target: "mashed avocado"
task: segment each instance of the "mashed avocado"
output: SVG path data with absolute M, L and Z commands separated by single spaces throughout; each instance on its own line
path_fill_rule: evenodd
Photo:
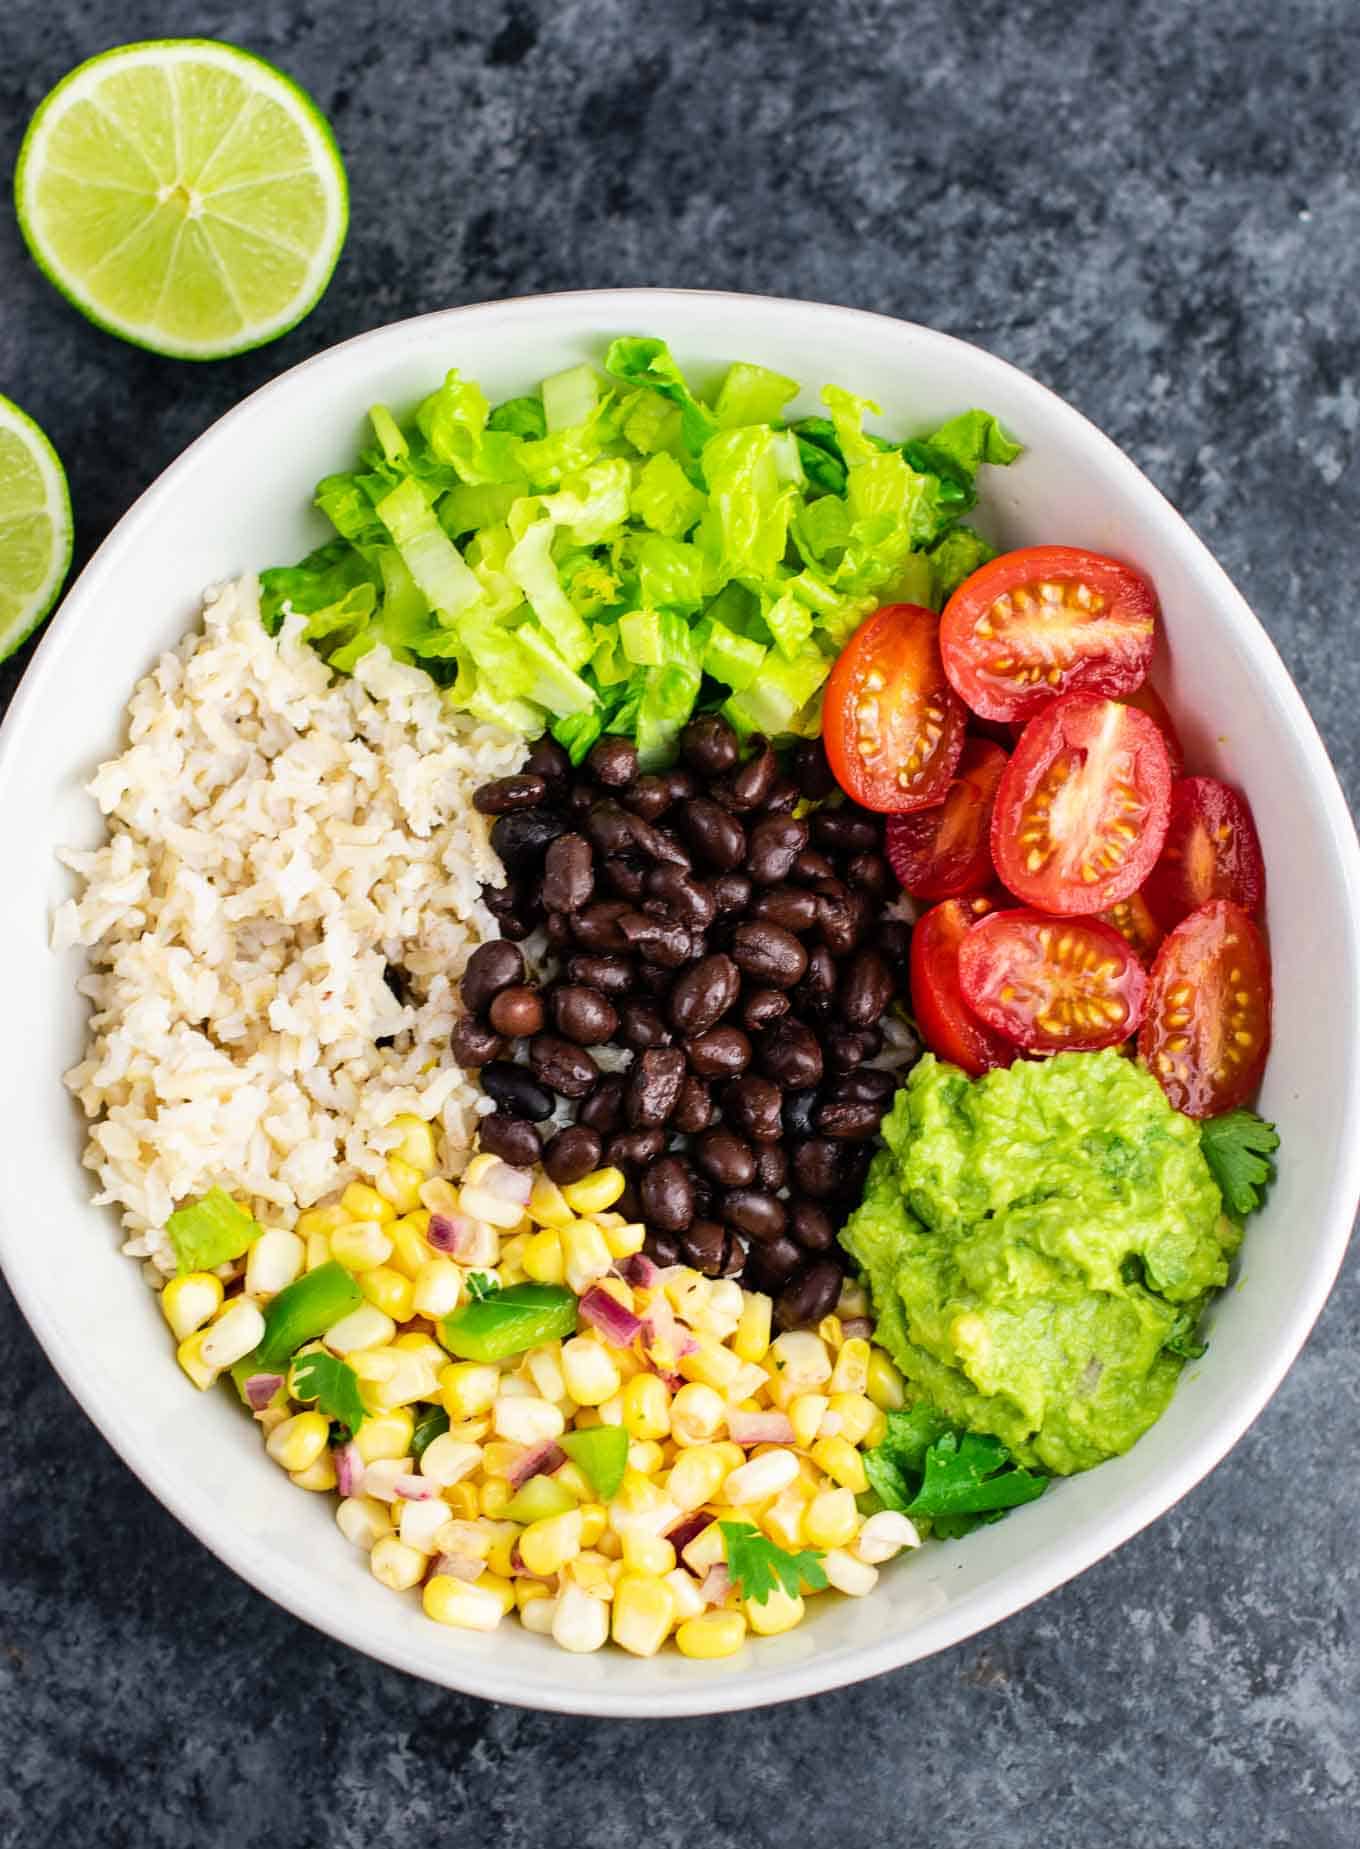
M 1020 1462 L 1066 1475 L 1129 1449 L 1170 1400 L 1207 1294 L 1225 1283 L 1240 1230 L 1227 1219 L 1194 1122 L 1172 1109 L 1154 1078 L 1114 1050 L 1016 1064 L 974 1080 L 929 1055 L 918 1064 L 882 1127 L 887 1147 L 874 1158 L 863 1201 L 840 1237 L 869 1282 L 878 1336 L 922 1397 L 957 1425 L 998 1436 Z

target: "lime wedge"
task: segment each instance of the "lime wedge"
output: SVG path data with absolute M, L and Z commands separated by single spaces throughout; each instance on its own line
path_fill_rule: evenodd
M 72 518 L 65 474 L 56 453 L 40 428 L 8 399 L 0 395 L 0 662 L 9 657 L 49 611 L 65 578 L 72 552 Z
M 326 120 L 305 93 L 269 63 L 226 43 L 187 39 L 135 44 L 109 51 L 77 67 L 39 104 L 22 145 L 15 179 L 17 214 L 28 247 L 51 281 L 92 321 L 131 342 L 172 358 L 209 359 L 235 354 L 277 338 L 309 312 L 324 291 L 338 259 L 349 220 L 344 166 Z

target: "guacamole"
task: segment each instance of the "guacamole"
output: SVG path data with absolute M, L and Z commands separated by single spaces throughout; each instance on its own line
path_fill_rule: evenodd
M 1115 1050 L 1061 1054 L 1043 1063 L 1021 1061 L 976 1080 L 928 1055 L 918 1064 L 882 1127 L 887 1146 L 873 1160 L 863 1201 L 840 1235 L 871 1291 L 878 1335 L 920 1397 L 960 1426 L 999 1437 L 1019 1462 L 1069 1474 L 1127 1450 L 1167 1407 L 1208 1293 L 1222 1286 L 1241 1230 L 1224 1215 L 1218 1186 L 1200 1149 L 1200 1127 L 1171 1108 L 1155 1079 Z

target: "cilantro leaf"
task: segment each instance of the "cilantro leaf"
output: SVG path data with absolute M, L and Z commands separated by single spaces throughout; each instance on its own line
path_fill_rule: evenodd
M 749 1524 L 720 1522 L 729 1574 L 740 1595 L 761 1605 L 766 1602 L 778 1583 L 790 1597 L 798 1596 L 800 1585 L 812 1590 L 823 1590 L 829 1582 L 820 1564 L 821 1554 L 814 1550 L 785 1551 Z
M 1200 1123 L 1201 1149 L 1218 1185 L 1227 1209 L 1242 1219 L 1260 1206 L 1262 1191 L 1275 1179 L 1276 1167 L 1271 1155 L 1281 1142 L 1275 1127 L 1250 1110 L 1238 1109 Z
M 951 1432 L 936 1440 L 926 1452 L 922 1485 L 907 1510 L 908 1514 L 931 1517 L 989 1513 L 1032 1501 L 1046 1490 L 1048 1478 L 1011 1464 L 1008 1449 L 994 1436 L 969 1432 L 960 1436 Z
M 322 1350 L 311 1350 L 296 1356 L 290 1370 L 290 1393 L 300 1401 L 317 1401 L 321 1411 L 344 1428 L 347 1436 L 353 1436 L 364 1423 L 366 1413 L 361 1397 L 357 1375 L 347 1363 Z
M 492 1278 L 486 1273 L 478 1271 L 469 1274 L 466 1280 L 468 1294 L 472 1301 L 480 1302 L 495 1294 L 502 1288 L 499 1280 Z

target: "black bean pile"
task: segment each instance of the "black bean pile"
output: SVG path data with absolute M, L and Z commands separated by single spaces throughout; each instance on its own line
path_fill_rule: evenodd
M 762 738 L 743 755 L 734 731 L 719 715 L 704 715 L 685 728 L 675 769 L 640 775 L 636 748 L 622 736 L 601 739 L 578 771 L 555 741 L 539 740 L 521 772 L 486 785 L 475 795 L 508 880 L 483 892 L 503 934 L 469 958 L 452 1050 L 498 1106 L 480 1125 L 482 1147 L 521 1167 L 538 1162 L 562 1185 L 610 1162 L 629 1179 L 620 1210 L 647 1223 L 649 1255 L 774 1293 L 781 1328 L 817 1320 L 836 1303 L 844 1265 L 835 1233 L 859 1199 L 875 1136 L 898 1080 L 865 1064 L 883 1049 L 882 1015 L 906 985 L 909 927 L 882 912 L 896 886 L 884 856 L 882 818 L 846 803 L 794 815 L 803 797 L 819 803 L 837 792 L 820 742 L 797 745 L 785 764 Z M 558 952 L 559 974 L 547 984 L 530 981 L 519 943 L 541 925 Z M 591 1049 L 622 1047 L 633 1055 L 624 1071 L 604 1070 Z M 543 1138 L 560 1098 L 571 1102 L 576 1121 Z

